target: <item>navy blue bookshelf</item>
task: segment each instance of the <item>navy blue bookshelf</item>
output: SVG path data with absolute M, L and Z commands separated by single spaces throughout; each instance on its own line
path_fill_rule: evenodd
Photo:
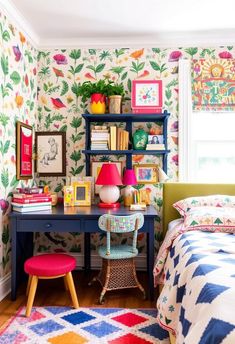
M 162 157 L 162 166 L 163 170 L 167 173 L 167 155 L 169 154 L 170 150 L 167 149 L 167 129 L 168 119 L 170 115 L 166 110 L 162 113 L 148 114 L 101 114 L 103 115 L 83 114 L 82 116 L 85 121 L 85 150 L 81 151 L 85 154 L 86 171 L 86 175 L 90 175 L 90 165 L 91 155 L 126 155 L 126 168 L 132 168 L 132 155 L 158 155 Z M 132 122 L 161 122 L 163 125 L 163 133 L 165 148 L 165 150 L 135 150 L 131 147 L 127 150 L 91 150 L 90 148 L 91 140 L 90 142 L 91 134 L 91 124 L 98 123 L 106 123 L 108 122 L 113 123 L 117 122 L 121 122 L 126 123 L 126 129 L 129 133 L 130 137 L 130 141 L 132 141 Z

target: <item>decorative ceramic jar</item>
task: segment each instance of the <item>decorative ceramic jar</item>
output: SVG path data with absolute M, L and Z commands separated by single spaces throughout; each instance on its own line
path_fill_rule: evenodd
M 109 96 L 109 113 L 112 114 L 120 114 L 121 112 L 121 106 L 122 100 L 122 96 L 118 95 L 111 95 L 113 96 Z
M 145 129 L 140 128 L 136 130 L 136 131 L 133 135 L 133 145 L 135 150 L 145 150 L 148 140 L 148 134 L 143 130 Z
M 105 95 L 99 93 L 95 93 L 91 95 L 91 99 L 90 108 L 92 114 L 105 114 L 106 106 L 106 99 Z

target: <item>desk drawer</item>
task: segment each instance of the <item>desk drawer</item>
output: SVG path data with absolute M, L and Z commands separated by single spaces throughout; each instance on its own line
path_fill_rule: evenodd
M 80 230 L 81 225 L 80 224 L 80 220 L 34 220 L 30 219 L 32 220 L 21 220 L 19 224 L 18 231 L 21 232 L 48 232 L 52 231 L 59 232 L 79 232 Z

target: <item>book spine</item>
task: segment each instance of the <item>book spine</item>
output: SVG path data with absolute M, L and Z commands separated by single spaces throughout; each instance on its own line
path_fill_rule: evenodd
M 15 198 L 26 199 L 30 199 L 40 197 L 48 197 L 48 194 L 44 193 L 32 194 L 16 193 L 13 193 L 13 197 Z
M 47 210 L 51 210 L 51 207 L 47 206 L 49 207 L 44 207 L 28 208 L 21 208 L 13 207 L 13 211 L 24 213 L 30 212 Z
M 20 203 L 12 202 L 12 206 L 14 207 L 21 208 L 37 208 L 38 206 L 43 207 L 51 206 L 51 202 L 41 202 L 33 203 L 29 203 L 23 204 L 25 203 Z
M 36 203 L 47 202 L 51 202 L 52 200 L 52 198 L 51 197 L 47 197 L 39 198 L 41 197 L 33 198 L 26 199 L 22 198 L 15 198 L 15 196 L 12 200 L 12 202 L 15 202 L 21 204 L 27 204 Z

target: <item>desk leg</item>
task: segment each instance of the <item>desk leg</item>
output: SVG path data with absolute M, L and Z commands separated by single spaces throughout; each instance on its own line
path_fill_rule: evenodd
M 84 236 L 84 254 L 85 252 L 84 259 L 84 267 L 85 271 L 91 270 L 90 269 L 90 264 L 91 266 L 90 257 L 90 233 L 86 233 L 85 231 Z
M 17 290 L 19 284 L 26 275 L 24 272 L 24 261 L 33 255 L 33 233 L 17 232 L 17 223 L 15 219 L 11 221 L 12 225 L 11 229 L 12 237 L 12 267 L 11 290 L 11 300 L 14 301 L 16 300 Z
M 154 283 L 153 276 L 154 256 L 154 219 L 150 219 L 148 224 L 147 241 L 147 266 L 148 278 L 149 292 L 150 300 L 154 300 Z
M 17 249 L 16 230 L 16 219 L 14 218 L 12 218 L 10 222 L 10 228 L 12 240 L 11 245 L 12 249 L 11 247 L 11 300 L 14 301 L 16 300 L 17 284 L 17 263 L 16 265 L 17 259 Z

